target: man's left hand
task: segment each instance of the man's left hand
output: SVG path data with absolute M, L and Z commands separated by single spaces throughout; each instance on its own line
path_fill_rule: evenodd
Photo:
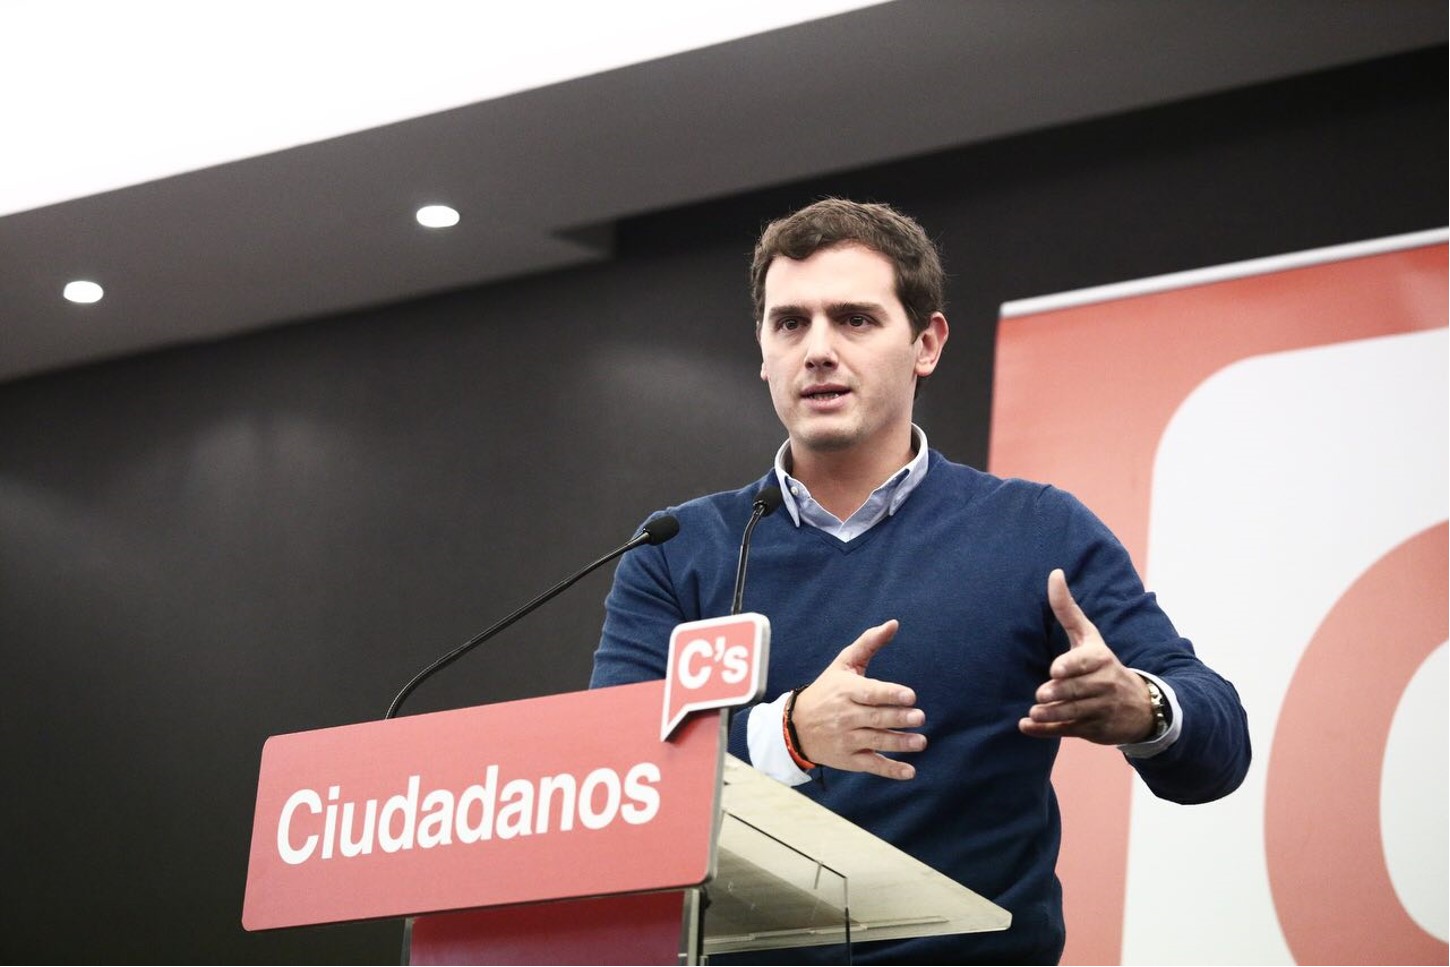
M 1054 614 L 1068 636 L 1069 649 L 1052 661 L 1049 680 L 1036 689 L 1036 701 L 1018 727 L 1026 735 L 1045 738 L 1075 736 L 1097 743 L 1115 745 L 1143 741 L 1152 734 L 1155 723 L 1149 693 L 1143 679 L 1120 662 L 1075 601 L 1061 569 L 1056 569 L 1048 577 L 1048 598 Z

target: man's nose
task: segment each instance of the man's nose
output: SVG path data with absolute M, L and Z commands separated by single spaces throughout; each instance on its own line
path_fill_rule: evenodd
M 805 365 L 812 368 L 821 367 L 830 368 L 838 364 L 835 345 L 835 334 L 829 320 L 814 320 L 808 332 L 806 342 Z

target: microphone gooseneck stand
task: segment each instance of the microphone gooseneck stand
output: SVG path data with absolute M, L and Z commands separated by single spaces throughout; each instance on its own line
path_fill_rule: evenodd
M 601 566 L 635 548 L 645 544 L 658 545 L 674 537 L 679 532 L 679 523 L 673 515 L 662 515 L 647 522 L 635 537 L 557 584 L 471 639 L 426 667 L 407 683 L 393 700 L 384 716 L 384 720 L 395 718 L 403 703 L 416 687 L 436 672 L 451 664 L 473 649 L 531 612 Z

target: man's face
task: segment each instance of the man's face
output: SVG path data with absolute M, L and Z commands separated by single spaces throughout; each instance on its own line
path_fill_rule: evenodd
M 762 357 L 761 378 L 768 383 L 777 415 L 788 430 L 793 453 L 882 449 L 887 452 L 909 446 L 909 428 L 916 380 L 933 372 L 946 336 L 946 320 L 937 313 L 924 333 L 913 338 L 908 317 L 896 294 L 894 267 L 884 255 L 860 245 L 848 243 L 819 250 L 803 260 L 775 257 L 764 279 L 764 316 L 759 335 Z

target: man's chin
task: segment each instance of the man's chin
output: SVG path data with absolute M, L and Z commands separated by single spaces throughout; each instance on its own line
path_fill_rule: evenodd
M 798 439 L 801 446 L 806 449 L 822 453 L 839 453 L 850 449 L 859 442 L 856 434 L 848 430 L 821 430 L 800 434 Z

